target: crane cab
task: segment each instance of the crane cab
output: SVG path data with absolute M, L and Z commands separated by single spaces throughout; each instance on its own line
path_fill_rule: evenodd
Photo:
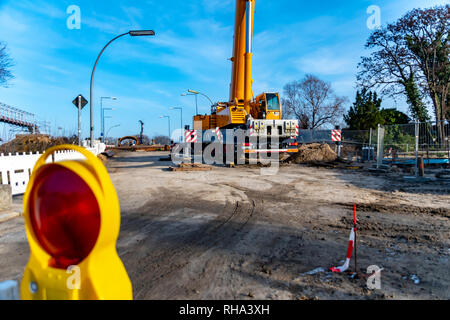
M 276 120 L 281 120 L 281 105 L 279 95 L 278 93 L 263 93 L 256 97 L 253 105 L 252 106 L 252 116 L 257 119 Z

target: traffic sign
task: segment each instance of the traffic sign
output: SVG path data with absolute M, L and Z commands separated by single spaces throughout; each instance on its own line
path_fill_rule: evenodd
M 77 96 L 72 102 L 78 109 L 79 105 L 79 99 L 81 99 L 81 104 L 80 106 L 82 110 L 85 107 L 88 102 L 81 94 Z
M 125 268 L 116 251 L 116 244 L 120 227 L 120 209 L 117 195 L 106 169 L 100 160 L 86 149 L 71 145 L 63 145 L 50 148 L 36 163 L 24 197 L 24 214 L 27 237 L 30 247 L 30 258 L 25 270 L 20 289 L 22 299 L 27 300 L 123 300 L 132 299 L 132 286 Z M 51 162 L 53 153 L 63 150 L 79 151 L 87 160 Z

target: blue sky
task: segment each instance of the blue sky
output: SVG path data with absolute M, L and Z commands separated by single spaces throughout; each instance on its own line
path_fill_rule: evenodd
M 161 115 L 171 115 L 172 129 L 180 127 L 180 114 L 178 110 L 169 110 L 171 106 L 184 107 L 184 124 L 191 124 L 195 108 L 195 98 L 180 96 L 188 89 L 195 89 L 208 95 L 214 101 L 227 101 L 230 78 L 232 43 L 235 0 L 110 1 L 62 0 L 47 1 L 35 0 L 0 0 L 0 41 L 6 42 L 15 64 L 13 71 L 16 77 L 7 88 L 0 88 L 0 101 L 36 114 L 38 118 L 52 123 L 52 134 L 58 126 L 65 127 L 65 133 L 76 133 L 77 124 L 76 109 L 70 102 L 80 93 L 89 98 L 90 73 L 99 51 L 114 36 L 132 29 L 155 29 L 157 37 L 147 38 L 124 37 L 112 44 L 104 54 L 97 69 L 94 88 L 94 106 L 95 136 L 100 135 L 100 96 L 116 96 L 118 101 L 105 101 L 105 106 L 114 108 L 106 122 L 106 128 L 120 124 L 110 135 L 117 136 L 136 134 L 139 130 L 138 120 L 145 121 L 145 135 L 167 134 L 167 119 L 160 119 Z M 355 72 L 361 56 L 367 54 L 364 44 L 370 32 L 366 25 L 369 15 L 366 11 L 370 5 L 380 6 L 382 24 L 393 21 L 411 9 L 449 3 L 444 0 L 375 0 L 319 1 L 257 0 L 254 36 L 254 92 L 281 91 L 287 82 L 301 79 L 308 72 L 332 83 L 335 91 L 353 101 L 355 93 Z M 71 4 L 81 8 L 81 30 L 68 30 L 66 22 L 69 16 L 66 11 Z M 89 135 L 89 107 L 83 110 L 83 136 Z M 406 112 L 405 102 L 386 100 L 384 107 L 396 106 Z M 199 96 L 199 113 L 207 113 L 209 109 L 208 101 Z

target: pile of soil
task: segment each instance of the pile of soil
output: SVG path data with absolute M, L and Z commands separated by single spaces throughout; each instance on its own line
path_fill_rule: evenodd
M 11 141 L 0 146 L 0 152 L 5 154 L 9 153 L 38 152 L 43 152 L 49 148 L 57 145 L 66 144 L 71 144 L 78 143 L 72 138 L 68 138 L 64 137 L 54 138 L 47 135 L 37 134 L 31 134 L 29 135 L 17 135 L 15 139 Z
M 337 160 L 337 154 L 332 150 L 328 144 L 321 144 L 315 143 L 317 144 L 312 144 L 304 145 L 299 148 L 299 152 L 292 155 L 287 161 L 298 164 L 304 163 L 325 162 L 332 162 Z

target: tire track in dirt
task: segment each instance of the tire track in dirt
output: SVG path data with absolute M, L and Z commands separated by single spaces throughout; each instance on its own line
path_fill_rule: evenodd
M 250 229 L 251 222 L 261 208 L 254 199 L 247 202 L 236 201 L 233 207 L 231 203 L 226 204 L 216 218 L 202 226 L 198 232 L 189 233 L 181 242 L 173 244 L 168 248 L 160 250 L 156 249 L 144 257 L 141 257 L 133 268 L 134 273 L 133 277 L 135 282 L 134 286 L 136 298 L 151 298 L 154 289 L 159 286 L 164 286 L 166 291 L 170 287 L 174 295 L 183 286 L 179 279 L 183 269 L 194 260 L 211 250 L 228 250 L 233 247 L 240 238 L 241 234 L 247 232 L 246 228 Z M 134 256 L 136 252 L 127 252 L 125 255 L 127 261 L 137 260 Z M 155 245 L 150 241 L 145 240 L 139 246 L 145 248 Z M 125 230 L 131 224 L 142 224 L 138 221 L 129 221 L 124 227 Z M 147 222 L 151 224 L 157 223 L 158 219 Z M 228 218 L 223 220 L 224 215 Z M 181 201 L 180 207 L 184 205 Z M 174 220 L 174 224 L 179 223 Z M 153 273 L 149 277 L 148 273 Z

